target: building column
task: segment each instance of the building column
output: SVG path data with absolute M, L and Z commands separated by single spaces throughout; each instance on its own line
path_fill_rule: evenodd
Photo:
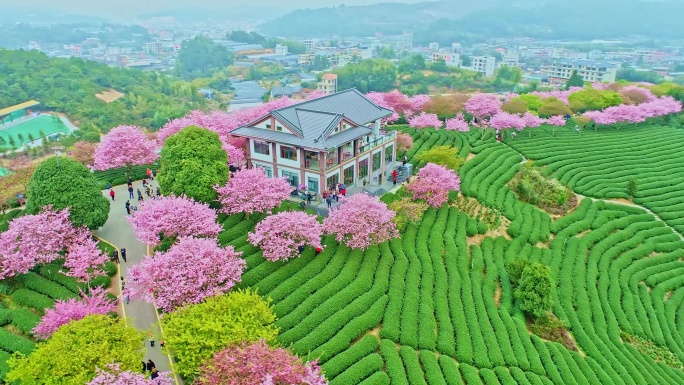
M 308 189 L 308 180 L 306 184 L 304 182 L 306 178 L 305 174 L 306 166 L 306 156 L 304 148 L 299 150 L 300 158 L 300 184 L 304 184 Z
M 277 148 L 276 143 L 272 143 L 272 147 L 273 167 L 273 177 L 277 177 L 279 176 L 278 173 L 277 156 L 276 152 Z

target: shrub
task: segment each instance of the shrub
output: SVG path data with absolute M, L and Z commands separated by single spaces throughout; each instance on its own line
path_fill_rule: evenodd
M 522 310 L 531 314 L 536 317 L 541 317 L 551 309 L 551 287 L 552 283 L 551 278 L 551 271 L 548 266 L 538 263 L 531 263 L 524 267 L 515 292 L 515 296 L 521 303 Z
M 54 307 L 54 300 L 44 295 L 31 290 L 20 288 L 13 293 L 11 297 L 14 302 L 18 304 L 36 309 L 41 311 L 46 308 Z

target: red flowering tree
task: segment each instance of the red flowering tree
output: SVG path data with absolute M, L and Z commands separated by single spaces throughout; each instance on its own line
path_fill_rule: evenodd
M 74 227 L 69 220 L 69 211 L 66 209 L 56 213 L 48 206 L 41 213 L 34 215 L 26 215 L 12 220 L 7 231 L 0 233 L 0 279 L 26 273 L 37 264 L 44 264 L 63 257 L 65 261 L 65 267 L 70 269 L 66 274 L 85 281 L 101 272 L 98 267 L 107 261 L 107 257 L 100 252 L 88 229 Z
M 170 312 L 179 307 L 189 304 L 195 304 L 201 302 L 204 298 L 227 292 L 239 281 L 246 264 L 244 260 L 240 258 L 241 252 L 236 252 L 231 245 L 221 249 L 217 244 L 215 239 L 183 237 L 165 253 L 156 252 L 154 256 L 148 256 L 139 264 L 135 265 L 128 270 L 129 283 L 124 293 L 134 298 L 139 298 L 147 302 L 154 303 L 165 312 Z
M 296 257 L 300 246 L 310 245 L 315 248 L 322 247 L 321 242 L 323 227 L 317 220 L 315 216 L 307 214 L 301 211 L 295 211 L 293 212 L 284 212 L 269 216 L 257 224 L 253 232 L 248 235 L 249 242 L 255 246 L 261 248 L 263 257 L 271 261 L 285 260 Z
M 423 112 L 408 119 L 408 122 L 411 127 L 420 128 L 425 128 L 432 127 L 436 129 L 441 128 L 443 123 L 436 114 L 432 114 Z
M 454 171 L 433 163 L 427 163 L 406 187 L 407 191 L 413 195 L 413 199 L 424 199 L 430 206 L 439 207 L 448 200 L 448 195 L 450 191 L 460 191 L 460 179 Z
M 39 324 L 32 331 L 33 335 L 41 339 L 46 339 L 56 331 L 59 327 L 72 321 L 81 319 L 92 314 L 107 314 L 116 310 L 116 302 L 107 297 L 107 291 L 98 287 L 91 289 L 89 296 L 81 291 L 81 299 L 57 300 L 53 309 L 47 309 Z
M 83 141 L 79 141 L 74 144 L 72 148 L 68 153 L 69 157 L 70 157 L 88 167 L 92 167 L 94 162 L 94 156 L 97 145 L 96 143 L 89 142 Z
M 466 132 L 470 131 L 470 126 L 465 120 L 463 113 L 458 113 L 455 117 L 447 120 L 446 122 L 445 129 L 449 130 L 453 130 L 461 132 Z
M 405 151 L 412 148 L 413 146 L 413 140 L 411 136 L 409 134 L 405 133 L 398 133 L 396 138 L 397 142 L 397 151 Z
M 132 165 L 139 165 L 150 164 L 160 157 L 156 152 L 158 147 L 155 142 L 148 139 L 146 135 L 140 127 L 132 126 L 118 126 L 113 129 L 105 136 L 95 149 L 93 169 L 98 170 L 104 170 L 122 167 L 128 167 L 130 172 Z
M 269 178 L 262 168 L 254 168 L 240 170 L 234 173 L 225 186 L 221 187 L 216 186 L 215 189 L 218 194 L 218 199 L 223 206 L 221 212 L 228 214 L 232 214 L 244 212 L 248 215 L 255 212 L 269 211 L 278 206 L 289 196 L 294 188 L 283 178 Z
M 104 369 L 97 368 L 97 377 L 96 377 L 85 385 L 172 385 L 173 381 L 168 372 L 159 372 L 159 377 L 153 380 L 152 379 L 148 379 L 142 374 L 129 371 L 121 371 L 119 364 L 110 364 L 105 371 Z
M 153 245 L 159 242 L 161 237 L 168 237 L 172 238 L 189 236 L 202 237 L 216 237 L 222 228 L 217 223 L 217 212 L 206 204 L 198 202 L 184 196 L 178 197 L 172 196 L 163 196 L 157 199 L 145 201 L 140 206 L 128 219 L 139 240 L 149 245 Z
M 283 348 L 271 348 L 262 340 L 255 343 L 229 347 L 215 354 L 211 360 L 207 362 L 201 367 L 198 382 L 205 385 L 261 385 L 270 384 L 307 385 L 328 385 L 327 381 L 321 372 L 316 361 L 305 363 L 299 358 Z
M 363 193 L 353 195 L 349 198 L 343 199 L 343 204 L 336 208 L 331 209 L 328 217 L 324 219 L 323 226 L 325 232 L 335 236 L 337 241 L 345 243 L 350 248 L 364 249 L 371 245 L 376 245 L 382 243 L 398 236 L 398 232 L 393 219 L 396 213 L 389 209 L 386 204 L 367 194 Z

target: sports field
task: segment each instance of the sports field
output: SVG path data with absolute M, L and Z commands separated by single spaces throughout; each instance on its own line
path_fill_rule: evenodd
M 2 125 L 0 125 L 0 137 L 5 140 L 0 140 L 0 147 L 10 147 L 8 146 L 10 136 L 13 137 L 17 147 L 30 141 L 29 134 L 35 139 L 39 139 L 41 130 L 46 135 L 50 135 L 57 132 L 70 133 L 69 129 L 58 117 L 51 115 L 42 115 L 26 122 L 4 129 Z M 22 138 L 18 137 L 21 133 Z

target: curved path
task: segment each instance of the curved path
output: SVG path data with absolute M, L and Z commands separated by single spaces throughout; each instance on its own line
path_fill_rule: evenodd
M 127 262 L 120 261 L 120 272 L 126 279 L 128 267 L 135 263 L 139 263 L 147 253 L 147 247 L 137 239 L 133 230 L 127 220 L 125 205 L 128 196 L 127 185 L 114 186 L 115 196 L 115 201 L 111 202 L 109 216 L 105 225 L 93 233 L 118 249 L 124 247 L 127 251 Z M 144 302 L 131 300 L 129 304 L 125 304 L 125 301 L 121 301 L 122 315 L 128 324 L 142 331 L 147 335 L 151 332 L 155 338 L 155 347 L 150 347 L 149 336 L 145 340 L 145 361 L 151 358 L 159 371 L 173 371 L 173 365 L 169 355 L 163 352 L 159 345 L 161 337 L 157 313 L 154 305 Z M 134 188 L 143 191 L 142 182 L 138 181 L 133 183 Z M 176 384 L 183 384 L 182 380 L 174 374 Z M 103 195 L 110 199 L 108 190 L 103 190 Z M 137 199 L 131 199 L 131 204 L 137 205 Z M 115 277 L 120 283 L 120 274 Z M 118 289 L 120 297 L 120 285 L 116 285 Z M 156 188 L 156 181 L 151 184 Z

